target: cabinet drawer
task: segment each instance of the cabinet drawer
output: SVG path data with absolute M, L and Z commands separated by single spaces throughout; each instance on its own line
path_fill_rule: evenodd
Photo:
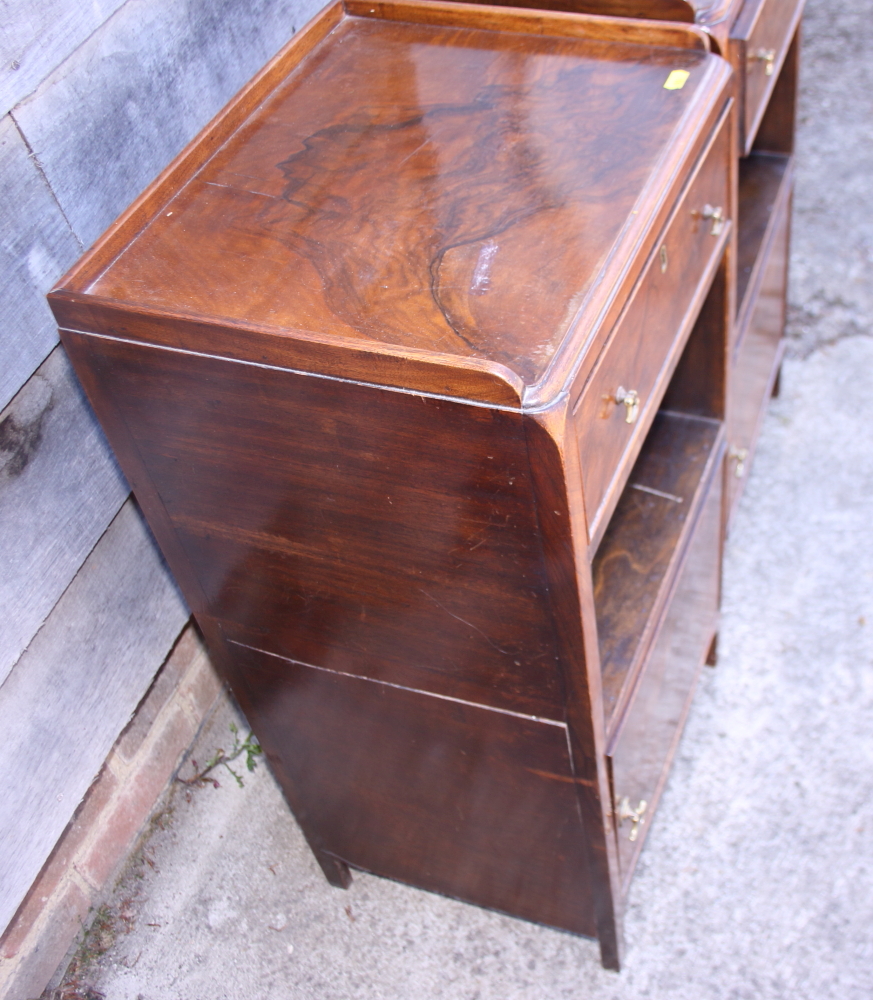
M 573 410 L 590 539 L 594 538 L 608 513 L 607 497 L 612 483 L 635 457 L 658 406 L 660 396 L 694 317 L 690 313 L 697 292 L 720 248 L 724 223 L 704 215 L 707 208 L 727 213 L 730 205 L 729 175 L 730 141 L 729 119 L 725 117 L 649 259 L 633 293 Z M 622 391 L 633 394 L 639 403 L 621 402 Z
M 732 62 L 736 71 L 740 92 L 740 142 L 742 153 L 748 154 L 795 30 L 804 0 L 746 0 L 733 28 L 730 41 Z
M 719 590 L 719 540 L 721 524 L 721 476 L 715 475 L 669 607 L 640 678 L 629 709 L 609 751 L 622 879 L 626 885 L 680 734 L 698 673 L 713 635 L 716 620 Z M 621 822 L 622 803 L 626 811 L 636 811 L 640 822 L 627 818 Z

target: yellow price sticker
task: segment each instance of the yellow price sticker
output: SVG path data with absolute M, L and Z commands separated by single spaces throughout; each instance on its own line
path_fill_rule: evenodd
M 683 88 L 689 77 L 690 72 L 686 70 L 672 70 L 668 76 L 663 86 L 666 90 L 678 90 Z

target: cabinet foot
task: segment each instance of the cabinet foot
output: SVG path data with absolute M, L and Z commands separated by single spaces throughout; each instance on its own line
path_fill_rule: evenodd
M 611 933 L 599 938 L 601 966 L 609 971 L 621 972 L 621 963 L 622 953 L 621 941 L 617 933 Z
M 780 396 L 781 388 L 781 365 L 776 373 L 771 392 L 771 398 L 777 398 Z
M 713 637 L 706 656 L 705 663 L 707 666 L 714 667 L 717 665 L 717 656 L 718 634 L 717 632 Z
M 348 889 L 352 882 L 352 878 L 349 866 L 338 858 L 320 851 L 316 851 L 316 858 L 328 882 L 336 888 Z

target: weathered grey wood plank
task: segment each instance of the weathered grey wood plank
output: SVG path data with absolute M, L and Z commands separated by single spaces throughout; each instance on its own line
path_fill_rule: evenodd
M 0 856 L 0 929 L 6 926 L 134 710 L 189 615 L 132 501 L 126 502 L 1 688 L 0 693 Z
M 37 4 L 31 0 L 0 0 L 0 114 L 4 114 L 35 89 L 37 85 L 120 6 L 125 0 L 89 0 L 88 4 L 77 0 L 41 0 Z
M 0 679 L 2 683 L 130 492 L 63 352 L 59 345 L 0 415 L 0 627 Z
M 58 342 L 57 329 L 44 297 L 50 287 L 76 259 L 81 249 L 32 159 L 14 123 L 7 115 L 0 122 L 0 175 L 4 194 L 0 202 L 0 306 L 0 408 L 4 407 Z
M 319 0 L 210 0 L 129 0 L 29 97 L 16 110 L 16 118 L 41 164 L 74 230 L 84 243 L 89 245 L 239 88 L 323 5 Z

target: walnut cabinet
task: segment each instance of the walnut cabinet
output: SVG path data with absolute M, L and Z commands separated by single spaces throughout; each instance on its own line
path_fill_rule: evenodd
M 49 296 L 68 352 L 220 669 L 246 713 L 327 879 L 344 886 L 355 867 L 599 940 L 604 964 L 619 967 L 622 902 L 717 624 L 731 370 L 746 366 L 756 379 L 771 345 L 786 208 L 752 240 L 742 215 L 751 199 L 787 198 L 785 159 L 768 153 L 737 178 L 735 149 L 757 114 L 735 100 L 731 68 L 698 25 L 446 3 L 345 1 L 325 8 L 212 122 L 68 274 Z M 735 332 L 737 270 L 755 296 L 742 340 Z M 753 407 L 735 419 L 750 438 L 757 420 Z

